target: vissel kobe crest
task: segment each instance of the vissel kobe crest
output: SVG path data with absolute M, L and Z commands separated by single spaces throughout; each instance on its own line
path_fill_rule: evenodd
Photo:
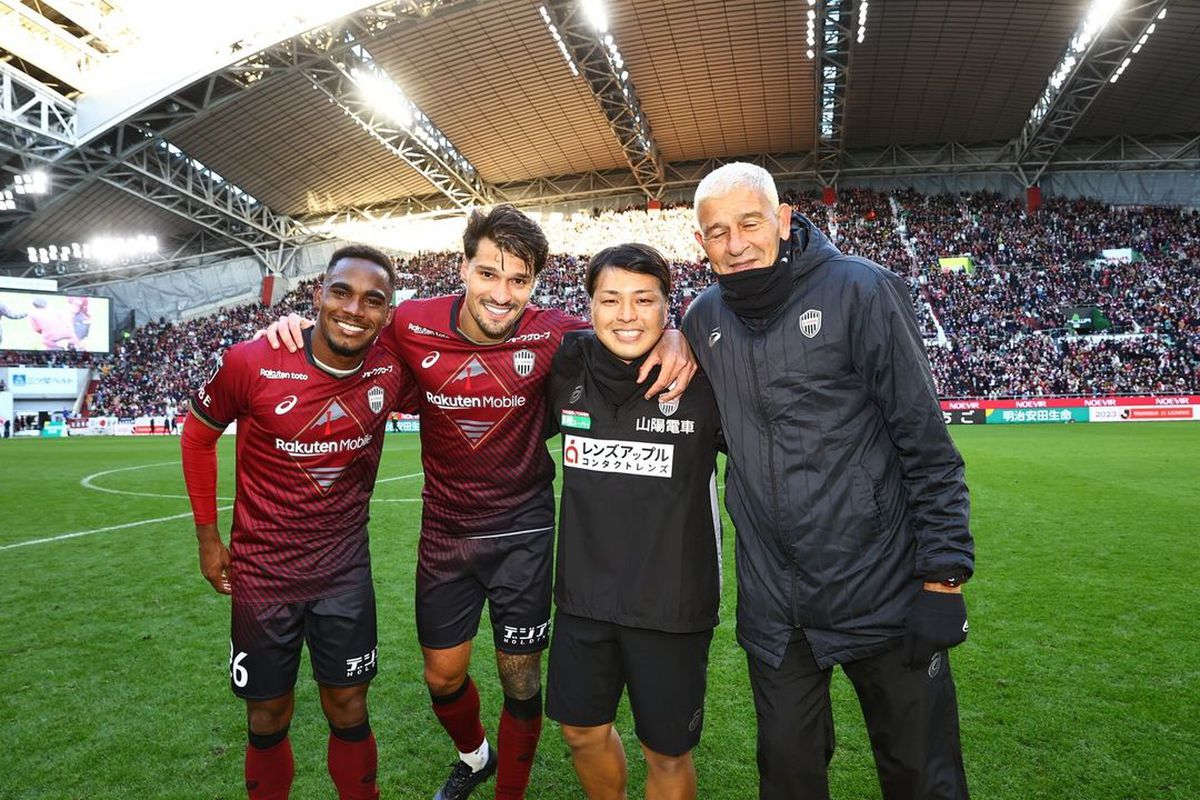
M 518 375 L 522 377 L 526 377 L 532 373 L 535 362 L 535 353 L 527 349 L 523 349 L 513 353 L 513 360 L 514 368 Z

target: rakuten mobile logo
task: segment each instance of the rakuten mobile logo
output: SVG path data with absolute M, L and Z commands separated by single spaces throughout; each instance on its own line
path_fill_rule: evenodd
M 493 395 L 473 396 L 437 393 L 426 391 L 425 395 L 427 402 L 442 410 L 475 409 L 479 408 L 496 409 L 511 409 L 523 407 L 527 402 L 527 398 L 520 395 L 505 395 L 501 396 Z
M 373 439 L 373 435 L 368 433 L 357 437 L 334 440 L 305 442 L 293 440 L 275 439 L 275 448 L 297 458 L 304 458 L 356 451 L 370 444 Z

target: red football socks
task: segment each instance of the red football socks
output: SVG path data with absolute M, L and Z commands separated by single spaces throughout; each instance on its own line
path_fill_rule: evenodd
M 266 748 L 260 748 L 252 744 L 247 744 L 245 762 L 245 784 L 250 800 L 287 800 L 294 775 L 294 760 L 290 740 L 285 736 L 282 740 Z
M 462 687 L 448 696 L 432 696 L 432 708 L 440 723 L 451 737 L 458 751 L 464 753 L 469 753 L 478 749 L 484 741 L 485 734 L 480 718 L 480 698 L 475 685 L 468 675 Z
M 331 731 L 328 743 L 328 771 L 338 792 L 339 800 L 378 800 L 379 796 L 376 777 L 378 763 L 376 741 L 368 722 L 349 729 L 335 729 Z
M 500 720 L 497 744 L 498 756 L 495 796 L 496 800 L 522 800 L 529 782 L 530 774 L 540 735 L 542 724 L 541 692 L 526 700 L 516 700 L 506 696 Z

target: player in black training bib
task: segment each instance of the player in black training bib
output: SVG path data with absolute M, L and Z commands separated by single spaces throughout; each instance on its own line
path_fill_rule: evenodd
M 690 753 L 699 740 L 702 726 L 708 649 L 718 617 L 720 581 L 720 520 L 716 497 L 715 458 L 720 443 L 719 418 L 710 383 L 698 373 L 678 401 L 646 400 L 636 381 L 640 366 L 665 329 L 670 282 L 669 265 L 654 248 L 626 243 L 597 253 L 589 264 L 585 285 L 591 297 L 594 332 L 568 333 L 553 360 L 549 387 L 550 417 L 563 437 L 563 481 L 555 586 L 556 611 L 547 682 L 547 715 L 561 724 L 581 785 L 588 796 L 624 795 L 627 778 L 624 752 L 613 722 L 622 690 L 628 688 L 637 734 L 647 760 L 647 797 L 696 797 L 696 776 Z

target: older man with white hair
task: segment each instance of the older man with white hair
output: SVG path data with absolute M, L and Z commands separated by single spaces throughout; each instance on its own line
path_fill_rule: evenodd
M 859 694 L 885 799 L 967 798 L 955 693 L 947 650 L 965 640 L 968 625 L 961 587 L 974 570 L 964 465 L 946 430 L 906 284 L 902 278 L 865 258 L 844 255 L 807 219 L 780 202 L 771 174 L 752 164 L 734 162 L 709 173 L 696 190 L 697 240 L 709 257 L 717 283 L 695 299 L 682 327 L 714 389 L 729 450 L 726 505 L 737 531 L 738 639 L 747 652 L 756 709 L 761 798 L 829 798 L 826 771 L 835 747 L 829 689 L 832 668 L 839 663 Z

